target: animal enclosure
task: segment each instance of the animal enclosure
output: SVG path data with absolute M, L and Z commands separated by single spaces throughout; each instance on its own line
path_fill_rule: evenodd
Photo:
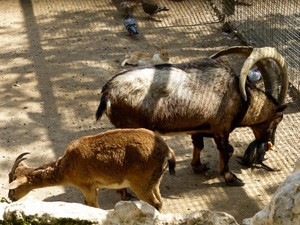
M 227 0 L 210 0 L 212 6 L 218 15 L 219 19 L 224 23 L 228 23 L 231 29 L 235 30 L 242 40 L 244 40 L 247 44 L 259 47 L 268 46 L 276 47 L 285 57 L 289 65 L 290 81 L 293 86 L 299 91 L 300 89 L 300 62 L 299 58 L 300 54 L 300 2 L 297 0 L 286 0 L 282 1 L 278 0 Z
M 101 88 L 113 75 L 131 66 L 120 67 L 126 54 L 136 51 L 155 52 L 157 42 L 169 51 L 170 63 L 181 63 L 200 60 L 228 47 L 242 45 L 239 32 L 224 33 L 223 26 L 227 21 L 235 29 L 251 24 L 252 30 L 246 34 L 254 36 L 250 40 L 271 35 L 260 36 L 263 30 L 275 33 L 279 29 L 265 29 L 266 26 L 272 28 L 271 19 L 280 19 L 284 21 L 293 18 L 294 24 L 278 27 L 299 29 L 299 1 L 251 1 L 252 6 L 239 4 L 246 1 L 236 1 L 235 14 L 222 20 L 216 10 L 218 6 L 220 13 L 223 6 L 221 1 L 195 0 L 156 0 L 171 10 L 155 15 L 160 22 L 149 20 L 139 1 L 134 14 L 140 33 L 136 38 L 132 38 L 124 27 L 123 18 L 118 9 L 121 0 L 11 0 L 0 3 L 0 89 L 2 93 L 0 97 L 0 187 L 8 183 L 8 172 L 16 157 L 23 152 L 30 152 L 31 156 L 26 160 L 29 165 L 36 166 L 55 160 L 64 153 L 67 143 L 81 136 L 90 135 L 114 128 L 107 118 L 95 123 L 95 114 L 100 98 Z M 205 146 L 203 152 L 203 163 L 208 163 L 210 169 L 204 174 L 195 174 L 191 166 L 192 152 L 191 136 L 185 135 L 163 137 L 174 151 L 177 157 L 176 176 L 164 175 L 161 184 L 161 193 L 164 202 L 162 213 L 189 213 L 201 209 L 224 211 L 234 216 L 240 224 L 245 217 L 251 217 L 264 206 L 281 183 L 292 170 L 300 150 L 300 113 L 299 96 L 289 94 L 286 100 L 288 105 L 284 117 L 277 130 L 275 149 L 266 153 L 266 165 L 282 169 L 277 172 L 270 172 L 258 169 L 245 168 L 237 162 L 237 157 L 243 155 L 248 145 L 253 139 L 253 133 L 245 128 L 235 130 L 230 136 L 230 144 L 235 148 L 229 164 L 232 171 L 246 183 L 243 187 L 226 187 L 219 173 L 218 149 L 211 139 L 205 139 Z M 275 46 L 288 61 L 290 79 L 296 88 L 299 83 L 299 30 L 292 34 L 288 30 L 289 40 L 276 43 L 272 40 L 262 43 L 256 42 L 252 45 L 263 46 Z M 28 196 L 47 201 L 62 201 L 84 203 L 83 195 L 73 188 L 67 186 L 33 190 Z M 99 194 L 99 203 L 102 209 L 112 209 L 119 198 L 115 191 L 101 190 Z M 285 10 L 295 10 L 290 16 L 275 18 L 271 10 L 279 11 L 286 2 Z M 290 51 L 295 56 L 289 56 L 281 42 L 289 42 L 298 48 Z M 258 12 L 268 12 L 269 16 L 256 18 L 259 14 L 252 10 L 255 5 L 261 8 Z M 0 188 L 0 197 L 7 198 L 8 190 Z M 228 58 L 235 64 L 238 60 Z M 247 9 L 248 13 L 243 13 L 242 9 Z M 263 3 L 268 3 L 268 7 L 264 7 Z M 291 59 L 297 61 L 292 64 Z M 292 3 L 296 8 L 290 7 Z

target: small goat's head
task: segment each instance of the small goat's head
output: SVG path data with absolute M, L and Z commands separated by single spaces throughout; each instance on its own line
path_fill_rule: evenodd
M 9 183 L 7 187 L 9 190 L 8 196 L 10 200 L 15 201 L 23 197 L 31 191 L 30 185 L 28 185 L 28 179 L 26 175 L 29 172 L 30 168 L 23 162 L 21 162 L 27 158 L 24 158 L 25 154 L 26 155 L 30 153 L 23 153 L 17 157 L 15 161 L 9 174 Z

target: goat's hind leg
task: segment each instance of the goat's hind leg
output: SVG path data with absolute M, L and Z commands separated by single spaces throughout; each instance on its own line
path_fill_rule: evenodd
M 203 150 L 204 146 L 204 139 L 203 135 L 196 133 L 197 134 L 192 134 L 191 136 L 194 148 L 193 149 L 193 159 L 192 157 L 191 165 L 193 169 L 196 173 L 202 173 L 208 170 L 209 169 L 207 165 L 208 164 L 202 164 L 201 161 L 201 151 Z
M 164 169 L 162 165 L 156 168 L 153 172 L 150 177 L 145 177 L 143 181 L 135 182 L 131 182 L 130 185 L 131 190 L 134 192 L 139 199 L 144 201 L 155 207 L 159 212 L 162 207 L 162 199 L 161 197 L 159 188 L 162 177 L 162 176 Z
M 144 201 L 155 207 L 159 212 L 162 207 L 162 200 L 157 198 L 158 197 L 157 192 L 157 190 L 155 190 L 155 187 L 150 189 L 148 185 L 141 185 L 141 183 L 139 184 L 134 184 L 130 185 L 130 188 L 139 199 Z M 158 185 L 159 187 L 159 184 Z M 160 197 L 160 194 L 159 195 Z
M 161 178 L 156 185 L 155 184 L 152 190 L 155 196 L 159 202 L 162 202 L 162 199 L 160 191 L 160 188 Z
M 228 142 L 228 138 L 229 136 L 225 137 L 227 138 L 215 137 L 214 139 L 217 145 L 218 151 L 219 149 L 220 161 L 220 170 L 221 176 L 222 174 L 225 180 L 227 186 L 243 186 L 245 183 L 240 179 L 232 172 L 229 169 L 229 160 L 233 153 L 234 149 Z

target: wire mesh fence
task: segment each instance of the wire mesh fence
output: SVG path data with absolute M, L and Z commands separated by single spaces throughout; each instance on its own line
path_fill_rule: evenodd
M 258 46 L 256 47 L 269 46 L 276 47 L 279 52 L 284 55 L 289 67 L 290 81 L 293 87 L 300 91 L 300 62 L 299 58 L 300 54 L 300 0 L 210 0 L 211 3 L 218 15 L 220 20 L 236 31 L 239 36 L 249 45 Z

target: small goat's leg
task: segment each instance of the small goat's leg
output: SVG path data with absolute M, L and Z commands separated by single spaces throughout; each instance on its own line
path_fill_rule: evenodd
M 160 180 L 159 183 L 156 184 L 153 189 L 153 192 L 158 201 L 162 202 L 162 198 L 160 192 Z
M 152 191 L 145 191 L 143 195 L 144 196 L 140 198 L 140 199 L 146 202 L 147 202 L 159 211 L 161 210 L 162 206 L 162 201 L 158 200 L 155 196 L 154 192 Z
M 80 188 L 84 195 L 85 199 L 85 204 L 93 207 L 99 208 L 98 199 L 98 192 L 97 188 L 92 187 L 88 187 L 82 188 L 82 187 Z
M 196 173 L 200 173 L 204 172 L 209 169 L 207 165 L 201 163 L 201 151 L 203 150 L 204 146 L 204 139 L 203 135 L 196 133 L 198 134 L 195 134 L 191 135 L 192 140 L 194 148 L 193 151 L 193 157 L 191 163 L 191 165 L 193 169 Z
M 233 186 L 243 186 L 244 184 L 244 182 L 240 179 L 232 172 L 229 169 L 229 160 L 232 155 L 234 150 L 233 148 L 228 142 L 229 135 L 226 135 L 222 137 L 214 137 L 217 147 L 219 151 L 220 159 L 220 170 L 221 176 L 222 174 L 225 180 L 226 184 L 226 185 Z

